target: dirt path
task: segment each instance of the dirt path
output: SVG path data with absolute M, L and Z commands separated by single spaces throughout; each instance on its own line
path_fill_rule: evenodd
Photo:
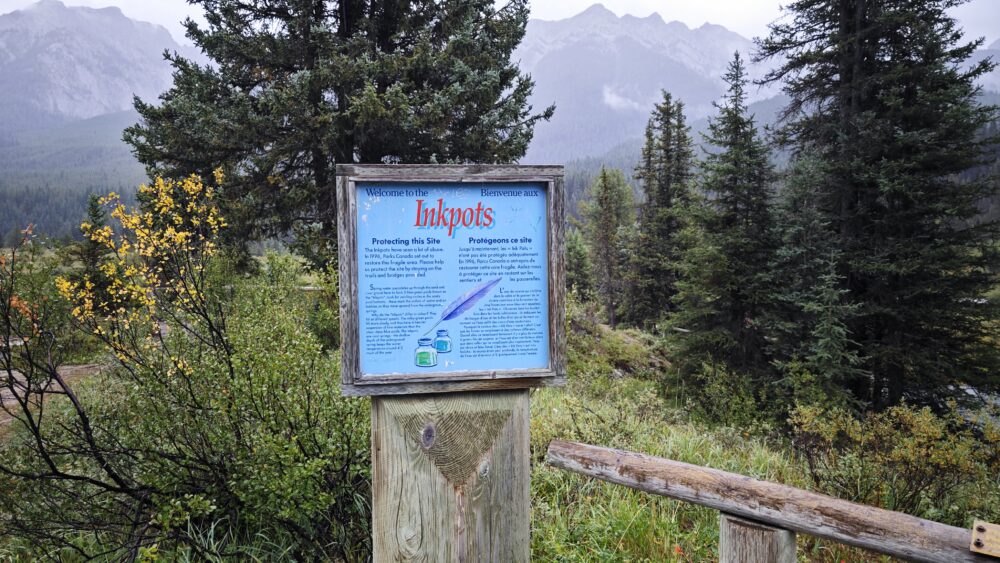
M 58 370 L 68 384 L 75 382 L 99 372 L 103 366 L 99 364 L 86 364 L 82 365 L 71 365 L 63 366 Z M 9 389 L 5 388 L 0 388 L 0 403 L 11 408 L 16 408 L 16 403 Z M 0 409 L 0 437 L 4 432 L 5 428 L 14 420 L 6 411 Z M 21 377 L 20 373 L 15 372 L 15 378 L 17 379 Z

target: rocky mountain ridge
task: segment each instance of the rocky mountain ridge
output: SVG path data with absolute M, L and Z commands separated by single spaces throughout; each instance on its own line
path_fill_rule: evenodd
M 127 18 L 117 7 L 103 8 L 67 7 L 58 0 L 43 0 L 25 9 L 0 15 L 0 133 L 80 120 L 131 109 L 134 95 L 153 100 L 172 84 L 171 69 L 163 57 L 164 50 L 181 52 L 187 56 L 197 56 L 197 51 L 177 44 L 164 27 Z

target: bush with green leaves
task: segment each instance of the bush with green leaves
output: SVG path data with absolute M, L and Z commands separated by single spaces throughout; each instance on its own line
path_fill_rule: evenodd
M 826 409 L 812 406 L 799 408 L 793 412 L 794 443 L 806 462 L 815 487 L 830 494 L 856 502 L 877 506 L 959 526 L 971 525 L 972 518 L 1000 520 L 1000 452 L 996 449 L 1000 438 L 1000 421 L 985 414 L 974 416 L 954 408 L 946 415 L 937 415 L 929 409 L 904 405 L 859 417 L 843 409 Z
M 203 557 L 228 553 L 236 558 L 253 556 L 245 546 L 268 540 L 267 548 L 308 558 L 325 557 L 364 560 L 369 552 L 369 469 L 367 401 L 342 399 L 337 388 L 339 361 L 327 354 L 302 321 L 312 305 L 297 288 L 298 272 L 290 260 L 271 258 L 260 276 L 225 286 L 225 334 L 228 353 L 171 322 L 161 345 L 104 372 L 78 392 L 96 434 L 94 447 L 80 444 L 77 414 L 59 400 L 50 401 L 43 432 L 45 448 L 66 474 L 66 478 L 38 479 L 28 477 L 47 473 L 32 433 L 18 428 L 0 447 L 9 480 L 0 490 L 0 506 L 9 507 L 0 523 L 1 532 L 33 540 L 26 558 L 78 551 L 81 556 L 124 554 L 157 546 L 160 553 L 180 547 Z M 102 452 L 124 483 L 122 490 L 110 490 L 96 453 Z M 191 531 L 211 528 L 223 520 L 228 531 L 207 544 Z
M 70 335 L 62 325 L 48 327 L 42 299 L 35 294 L 52 280 L 35 280 L 26 288 L 20 276 L 0 276 L 4 337 L 14 327 L 30 341 L 17 352 L 4 354 L 0 384 L 17 403 L 7 402 L 11 428 L 0 445 L 0 539 L 18 558 L 138 558 L 187 553 L 198 559 L 259 557 L 262 549 L 298 559 L 366 560 L 370 555 L 368 402 L 344 398 L 338 393 L 338 357 L 327 353 L 304 321 L 313 304 L 299 289 L 302 272 L 291 258 L 270 257 L 255 277 L 237 278 L 217 258 L 212 240 L 224 223 L 212 202 L 212 190 L 195 177 L 141 188 L 160 212 L 158 218 L 116 206 L 111 214 L 123 224 L 121 236 L 104 227 L 84 234 L 112 250 L 103 268 L 109 279 L 107 291 L 99 300 L 89 279 L 57 279 L 55 284 L 68 302 L 77 330 L 96 336 L 115 363 L 81 386 L 61 378 L 57 356 L 43 353 Z M 8 259 L 4 272 L 27 268 Z
M 340 347 L 340 330 L 338 272 L 335 265 L 329 265 L 317 275 L 317 287 L 313 296 L 315 300 L 310 309 L 307 324 L 323 345 L 325 349 L 334 350 Z

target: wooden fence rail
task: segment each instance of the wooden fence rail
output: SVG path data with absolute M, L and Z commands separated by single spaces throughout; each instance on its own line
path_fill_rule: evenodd
M 896 512 L 859 504 L 793 487 L 699 466 L 641 454 L 578 443 L 554 441 L 548 447 L 547 463 L 555 467 L 655 494 L 669 497 L 712 508 L 721 512 L 720 561 L 785 561 L 790 550 L 794 562 L 794 531 L 910 560 L 933 562 L 964 562 L 997 563 L 997 559 L 971 552 L 972 531 Z

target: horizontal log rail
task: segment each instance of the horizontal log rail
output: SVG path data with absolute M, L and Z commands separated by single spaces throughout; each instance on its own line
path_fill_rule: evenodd
M 646 455 L 590 445 L 556 440 L 550 443 L 546 460 L 552 466 L 650 493 L 693 503 L 778 528 L 802 533 L 910 560 L 932 562 L 962 562 L 997 563 L 997 559 L 971 552 L 972 531 L 891 511 L 855 503 L 785 485 L 704 467 Z

